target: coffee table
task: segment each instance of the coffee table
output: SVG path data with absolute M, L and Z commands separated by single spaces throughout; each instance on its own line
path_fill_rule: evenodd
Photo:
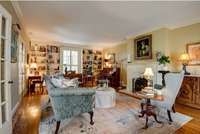
M 104 88 L 105 87 L 100 87 L 96 89 L 95 102 L 95 107 L 98 108 L 110 108 L 115 106 L 116 102 L 116 92 L 114 88 L 110 87 Z
M 152 96 L 146 95 L 143 93 L 139 91 L 140 92 L 136 92 L 136 95 L 139 96 L 139 97 L 144 99 L 146 101 L 143 103 L 141 103 L 141 115 L 139 115 L 139 117 L 143 117 L 146 116 L 146 122 L 144 127 L 145 129 L 148 128 L 148 117 L 153 116 L 156 122 L 158 123 L 162 123 L 162 122 L 157 120 L 157 116 L 155 112 L 154 113 L 154 109 L 157 107 L 151 104 L 151 100 L 164 101 L 164 96 L 162 95 L 156 95 Z

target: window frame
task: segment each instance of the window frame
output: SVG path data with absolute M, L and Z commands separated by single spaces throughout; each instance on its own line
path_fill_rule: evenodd
M 64 47 L 62 48 L 61 49 L 61 58 L 60 56 L 61 62 L 61 69 L 63 70 L 61 70 L 64 74 L 64 68 L 67 66 L 71 68 L 67 70 L 71 70 L 73 66 L 74 67 L 77 67 L 77 72 L 75 73 L 81 73 L 81 49 L 76 48 Z M 68 64 L 64 64 L 64 51 L 70 51 L 70 63 Z M 72 55 L 72 51 L 76 51 L 78 56 L 76 57 L 78 58 L 77 61 L 78 61 L 77 65 L 72 64 L 72 58 L 73 60 Z

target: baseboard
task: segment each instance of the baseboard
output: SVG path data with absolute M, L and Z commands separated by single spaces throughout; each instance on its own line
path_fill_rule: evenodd
M 12 110 L 11 115 L 12 113 L 12 117 L 13 117 L 15 113 L 18 108 L 21 101 L 21 99 L 20 99 Z

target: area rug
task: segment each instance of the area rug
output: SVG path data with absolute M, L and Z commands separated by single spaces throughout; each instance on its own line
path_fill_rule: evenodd
M 102 109 L 95 109 L 94 113 L 94 119 L 95 125 L 89 125 L 89 114 L 85 113 L 67 120 L 62 121 L 60 127 L 59 134 L 171 134 L 173 133 L 182 126 L 192 119 L 191 117 L 179 113 L 171 114 L 174 121 L 173 123 L 169 123 L 167 117 L 164 115 L 160 115 L 158 119 L 164 123 L 160 124 L 156 123 L 152 117 L 149 118 L 149 129 L 143 129 L 145 122 L 145 118 L 138 118 L 139 112 L 139 100 L 123 95 L 117 95 L 116 105 L 114 108 Z M 43 107 L 39 131 L 40 134 L 53 134 L 55 130 L 56 125 L 56 121 L 54 118 L 51 106 L 47 105 Z

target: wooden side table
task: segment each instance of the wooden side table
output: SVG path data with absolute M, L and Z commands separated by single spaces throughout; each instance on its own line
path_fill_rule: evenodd
M 140 91 L 138 92 L 136 92 L 136 94 L 137 96 L 142 98 L 145 99 L 145 103 L 141 103 L 141 115 L 139 115 L 139 117 L 143 117 L 146 116 L 146 122 L 144 128 L 144 129 L 148 128 L 148 118 L 151 116 L 153 116 L 156 122 L 158 123 L 162 123 L 162 122 L 157 120 L 157 116 L 155 112 L 154 113 L 154 109 L 157 107 L 151 104 L 151 99 L 159 101 L 163 101 L 164 100 L 164 96 L 163 95 L 159 95 L 151 96 L 146 95 Z

